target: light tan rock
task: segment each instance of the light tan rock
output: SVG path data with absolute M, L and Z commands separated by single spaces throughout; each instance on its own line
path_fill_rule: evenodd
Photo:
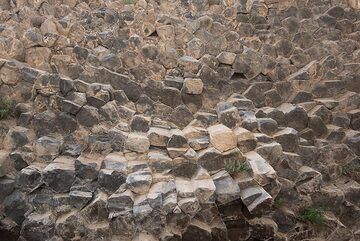
M 360 9 L 360 0 L 348 0 L 348 2 L 351 8 L 356 9 Z
M 126 148 L 132 151 L 134 151 L 142 153 L 146 152 L 149 148 L 150 147 L 150 143 L 148 138 L 146 135 L 139 133 L 130 133 L 126 142 L 125 145 Z
M 0 177 L 1 177 L 7 174 L 8 171 L 10 166 L 9 153 L 4 150 L 0 150 Z
M 167 146 L 167 144 L 171 136 L 171 134 L 169 130 L 163 128 L 155 127 L 151 127 L 149 131 L 147 133 L 150 143 L 150 145 L 159 147 L 163 147 Z
M 235 136 L 236 134 L 238 147 L 239 148 L 241 152 L 245 153 L 246 152 L 251 151 L 255 149 L 257 145 L 257 141 L 253 133 L 244 128 L 240 127 L 239 127 L 234 130 Z
M 237 139 L 233 131 L 229 128 L 224 125 L 220 124 L 212 126 L 210 128 L 209 126 L 208 130 L 210 137 L 210 141 L 213 146 L 221 152 L 224 152 L 232 149 L 236 147 L 237 145 Z
M 224 64 L 231 65 L 234 63 L 236 56 L 236 54 L 235 53 L 227 52 L 221 52 L 217 57 L 217 58 L 219 62 L 220 63 Z
M 184 80 L 183 89 L 187 94 L 201 94 L 203 90 L 204 85 L 203 84 L 202 80 L 199 78 L 187 78 Z

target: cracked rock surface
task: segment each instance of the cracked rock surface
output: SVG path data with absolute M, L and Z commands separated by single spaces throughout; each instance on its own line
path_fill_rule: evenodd
M 39 241 L 97 240 L 116 241 L 210 241 L 303 240 L 360 241 L 360 0 L 355 0 L 167 0 L 98 0 L 94 1 L 62 0 L 35 1 L 31 0 L 0 0 L 0 99 L 14 102 L 10 115 L 0 120 L 0 240 Z M 304 211 L 316 207 L 322 208 L 322 225 L 301 216 Z

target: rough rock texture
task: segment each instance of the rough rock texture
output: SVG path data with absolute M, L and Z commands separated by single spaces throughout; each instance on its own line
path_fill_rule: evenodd
M 83 240 L 157 241 L 324 240 L 360 240 L 360 2 L 356 0 L 165 0 L 112 0 L 82 1 L 78 0 L 46 1 L 0 0 L 0 240 L 42 241 Z M 313 207 L 323 207 L 324 225 L 320 227 L 301 217 L 302 212 Z

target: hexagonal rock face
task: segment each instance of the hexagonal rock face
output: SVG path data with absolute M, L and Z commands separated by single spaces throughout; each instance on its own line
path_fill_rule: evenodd
M 197 78 L 186 78 L 183 85 L 183 90 L 188 94 L 201 94 L 203 90 L 203 83 L 201 79 Z
M 139 133 L 131 133 L 128 135 L 128 139 L 126 140 L 125 147 L 130 150 L 142 153 L 146 152 L 149 148 L 150 147 L 150 143 L 148 138 L 145 134 Z
M 233 131 L 229 128 L 224 125 L 220 124 L 209 127 L 208 130 L 210 137 L 210 141 L 213 146 L 218 150 L 221 152 L 224 152 L 232 149 L 236 147 L 237 145 L 237 139 Z
M 272 166 L 263 158 L 260 155 L 253 151 L 246 153 L 246 158 L 252 170 L 254 178 L 260 183 L 262 184 L 266 184 L 268 183 L 270 179 L 275 179 L 276 175 L 276 173 Z
M 46 167 L 44 169 L 42 175 L 42 179 L 44 183 L 55 191 L 58 192 L 68 192 L 75 178 L 75 160 L 72 158 L 62 156 L 57 158 L 51 163 Z
M 146 194 L 148 191 L 151 185 L 152 181 L 152 176 L 150 171 L 149 170 L 147 171 L 142 171 L 134 172 L 128 175 L 126 182 L 130 190 L 131 190 L 135 193 L 140 194 Z
M 65 240 L 183 241 L 264 240 L 317 240 L 324 234 L 332 240 L 359 240 L 358 223 L 359 210 L 360 98 L 359 0 L 301 0 L 207 0 L 157 1 L 135 0 L 101 1 L 26 1 L 0 0 L 1 17 L 0 56 L 0 240 L 52 241 Z M 312 205 L 331 206 L 326 212 L 326 224 L 322 233 L 295 230 L 305 225 L 295 216 Z

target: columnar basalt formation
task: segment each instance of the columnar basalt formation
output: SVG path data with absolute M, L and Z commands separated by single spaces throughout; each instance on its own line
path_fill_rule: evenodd
M 0 0 L 0 101 L 15 103 L 11 110 L 0 110 L 0 166 L 0 240 L 46 241 L 77 240 L 151 241 L 330 240 L 360 240 L 360 0 L 178 0 L 99 0 L 95 1 L 61 0 L 36 1 L 32 0 Z M 317 221 L 301 214 L 314 207 L 322 208 Z

